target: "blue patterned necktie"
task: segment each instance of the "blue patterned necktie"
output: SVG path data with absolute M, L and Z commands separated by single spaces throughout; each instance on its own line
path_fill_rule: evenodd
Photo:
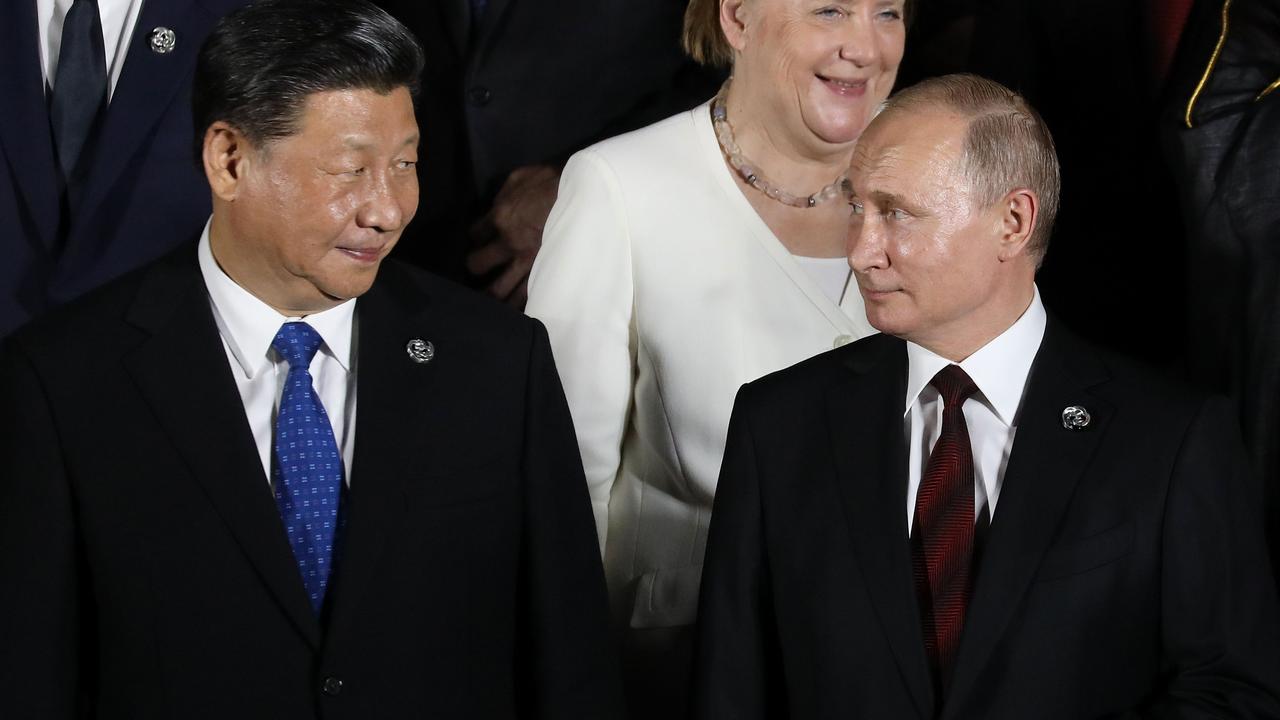
M 342 460 L 327 413 L 314 389 L 309 366 L 322 341 L 318 333 L 305 322 L 291 322 L 283 324 L 271 345 L 290 365 L 280 402 L 275 431 L 272 473 L 275 499 L 306 589 L 315 612 L 319 614 L 331 573 L 343 480 Z

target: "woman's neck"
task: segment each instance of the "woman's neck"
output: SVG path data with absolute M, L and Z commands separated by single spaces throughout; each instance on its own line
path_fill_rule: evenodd
M 786 118 L 772 109 L 761 94 L 754 92 L 748 83 L 736 78 L 729 85 L 726 100 L 728 120 L 741 153 L 748 159 L 775 185 L 795 195 L 804 196 L 816 192 L 847 171 L 852 155 L 853 143 L 832 144 L 823 140 L 807 130 L 798 118 Z

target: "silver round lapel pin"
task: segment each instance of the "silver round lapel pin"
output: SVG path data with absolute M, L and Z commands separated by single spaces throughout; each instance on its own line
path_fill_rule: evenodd
M 176 34 L 172 29 L 161 26 L 153 29 L 150 34 L 149 39 L 150 48 L 154 52 L 161 55 L 169 53 L 173 51 L 176 45 Z
M 1069 406 L 1062 411 L 1062 421 L 1063 427 L 1069 430 L 1082 430 L 1088 427 L 1091 421 L 1091 415 L 1085 408 L 1078 406 Z
M 435 356 L 435 349 L 433 343 L 418 338 L 414 338 L 407 343 L 406 351 L 411 361 L 421 364 L 429 363 Z

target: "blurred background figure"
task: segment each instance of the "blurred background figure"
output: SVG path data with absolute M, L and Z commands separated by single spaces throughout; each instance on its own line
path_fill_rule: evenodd
M 541 241 L 542 229 L 555 198 L 561 167 L 572 153 L 596 141 L 649 124 L 707 99 L 724 78 L 719 70 L 701 68 L 680 52 L 679 39 L 685 0 L 436 0 L 387 0 L 381 5 L 415 31 L 428 53 L 417 114 L 426 142 L 419 167 L 422 192 L 420 215 L 398 251 L 398 257 L 477 286 L 522 308 L 525 296 L 525 280 Z
M 622 633 L 625 688 L 632 718 L 681 718 L 688 709 L 692 639 L 708 524 L 733 401 L 740 384 L 871 333 L 857 288 L 852 286 L 844 248 L 849 220 L 846 175 L 856 139 L 890 91 L 904 50 L 906 3 L 857 0 L 820 5 L 803 0 L 693 0 L 685 17 L 685 43 L 695 59 L 732 66 L 732 79 L 711 102 L 579 152 L 568 162 L 530 282 L 528 312 L 546 323 L 574 420 L 602 543 L 615 623 Z
M 1280 3 L 1276 0 L 1208 0 L 1197 4 L 1173 72 L 1167 112 L 1161 128 L 1168 162 L 1178 183 L 1181 216 L 1187 229 L 1188 284 L 1186 306 L 1193 340 L 1187 344 L 1188 370 L 1193 381 L 1228 395 L 1235 401 L 1250 456 L 1266 487 L 1272 562 L 1280 560 L 1280 246 L 1280 66 Z
M 1057 143 L 1063 178 L 1062 209 L 1054 233 L 1054 244 L 1037 279 L 1045 293 L 1060 300 L 1053 309 L 1064 323 L 1090 339 L 1174 371 L 1181 369 L 1185 351 L 1185 256 L 1173 178 L 1161 155 L 1157 127 L 1162 100 L 1168 94 L 1167 69 L 1192 0 L 934 0 L 923 5 L 910 45 L 916 49 L 904 67 L 902 85 L 949 72 L 974 72 L 1018 91 L 1041 112 Z M 1136 213 L 1136 207 L 1160 208 L 1158 213 Z
M 211 210 L 207 185 L 193 158 L 190 83 L 197 51 L 216 20 L 245 0 L 11 0 L 0 9 L 0 151 L 0 323 L 0 338 L 30 319 L 160 255 L 198 235 Z

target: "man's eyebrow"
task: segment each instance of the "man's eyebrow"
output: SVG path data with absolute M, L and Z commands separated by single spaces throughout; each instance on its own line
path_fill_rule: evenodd
M 906 203 L 906 199 L 899 194 L 880 190 L 876 190 L 869 193 L 871 199 L 875 201 L 877 205 L 886 206 L 899 206 Z
M 892 207 L 901 206 L 907 204 L 906 198 L 898 194 L 881 190 L 871 190 L 865 194 L 865 199 L 872 201 L 878 206 L 887 207 Z M 862 197 L 857 191 L 852 191 L 852 197 L 856 199 Z
M 360 136 L 348 136 L 343 138 L 343 142 L 344 146 L 352 150 L 364 150 L 374 147 L 374 143 Z M 404 147 L 416 144 L 419 140 L 419 133 L 414 133 L 403 140 L 399 147 Z

